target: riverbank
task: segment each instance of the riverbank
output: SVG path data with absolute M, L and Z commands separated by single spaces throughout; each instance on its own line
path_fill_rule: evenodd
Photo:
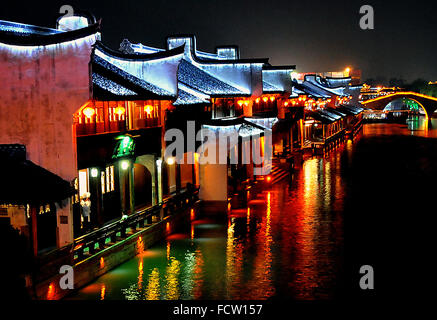
M 179 230 L 184 225 L 190 223 L 191 220 L 195 218 L 200 206 L 200 201 L 197 201 L 191 205 L 180 209 L 172 215 L 164 216 L 158 221 L 150 225 L 137 229 L 123 239 L 73 265 L 74 281 L 74 290 L 81 288 L 107 272 L 139 254 L 164 238 Z M 56 300 L 61 299 L 68 295 L 74 293 L 69 289 L 64 289 L 60 288 L 60 284 L 63 274 L 57 274 L 44 281 L 37 284 L 34 289 L 36 299 L 47 300 Z

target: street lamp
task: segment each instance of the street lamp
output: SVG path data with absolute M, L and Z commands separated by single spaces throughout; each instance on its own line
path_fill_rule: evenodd
M 122 162 L 121 160 L 121 167 L 123 170 L 127 170 L 129 167 L 129 162 L 127 160 L 123 160 Z
M 168 157 L 166 160 L 167 164 L 169 165 L 173 165 L 175 162 L 175 158 L 173 157 Z
M 98 175 L 98 169 L 96 168 L 91 168 L 90 174 L 91 172 L 91 177 L 96 178 Z

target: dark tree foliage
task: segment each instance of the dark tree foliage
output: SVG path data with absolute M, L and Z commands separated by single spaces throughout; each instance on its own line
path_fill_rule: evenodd
M 406 83 L 404 79 L 398 78 L 391 78 L 387 83 L 383 77 L 379 77 L 377 78 L 370 78 L 365 80 L 364 83 L 373 86 L 377 86 L 381 85 L 385 86 L 387 85 L 391 87 L 399 87 L 407 91 L 412 91 L 431 96 L 437 97 L 437 84 L 429 83 L 429 81 L 420 78 L 415 80 L 410 83 Z
M 437 85 L 435 84 L 431 84 L 427 81 L 423 79 L 416 79 L 416 80 L 409 84 L 404 87 L 408 90 L 435 97 L 437 97 Z

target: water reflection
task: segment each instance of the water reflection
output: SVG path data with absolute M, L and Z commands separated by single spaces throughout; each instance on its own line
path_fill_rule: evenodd
M 361 139 L 369 139 L 376 136 L 408 136 L 412 134 L 427 137 L 437 137 L 437 130 L 425 130 L 425 125 L 420 118 L 416 124 L 401 125 L 395 124 L 374 124 L 365 126 L 362 134 L 320 157 L 309 158 L 303 164 L 302 168 L 294 172 L 292 183 L 285 181 L 259 194 L 249 202 L 249 208 L 224 213 L 221 219 L 204 218 L 198 213 L 185 232 L 171 236 L 166 240 L 101 277 L 94 283 L 79 291 L 75 299 L 133 299 L 137 300 L 178 299 L 267 299 L 273 297 L 300 299 L 328 299 L 336 297 L 344 266 L 344 217 L 355 213 L 345 210 L 345 201 L 350 195 L 351 180 L 345 181 L 351 166 L 361 166 L 372 161 L 373 154 L 364 154 L 358 148 Z M 431 127 L 437 127 L 434 119 Z M 376 170 L 381 166 L 375 165 Z
M 146 300 L 159 300 L 160 298 L 160 289 L 159 272 L 158 268 L 153 268 L 149 276 L 148 283 L 145 295 Z
M 166 275 L 165 273 L 166 282 L 165 289 L 166 293 L 165 298 L 167 300 L 174 300 L 178 299 L 180 294 L 179 289 L 179 279 L 178 279 L 181 267 L 181 263 L 176 259 L 173 257 L 171 257 L 170 261 L 166 269 Z

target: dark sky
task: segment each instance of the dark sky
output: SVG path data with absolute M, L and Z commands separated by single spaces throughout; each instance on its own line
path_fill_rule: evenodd
M 165 37 L 172 34 L 191 33 L 196 34 L 198 49 L 212 52 L 217 45 L 232 44 L 240 45 L 241 58 L 268 57 L 271 64 L 296 64 L 299 72 L 341 71 L 348 65 L 362 70 L 364 80 L 370 77 L 403 78 L 409 81 L 421 77 L 427 80 L 437 80 L 437 1 L 337 1 L 305 0 L 301 1 L 287 0 L 223 0 L 219 1 L 205 0 L 159 0 L 153 1 L 125 0 L 85 1 L 81 0 L 45 1 L 28 1 L 16 0 L 1 4 L 0 19 L 53 27 L 61 4 L 69 4 L 76 8 L 86 10 L 103 19 L 102 41 L 116 49 L 123 38 L 149 45 L 163 47 Z M 366 3 L 372 5 L 375 12 L 375 30 L 364 30 L 359 29 L 359 8 Z

